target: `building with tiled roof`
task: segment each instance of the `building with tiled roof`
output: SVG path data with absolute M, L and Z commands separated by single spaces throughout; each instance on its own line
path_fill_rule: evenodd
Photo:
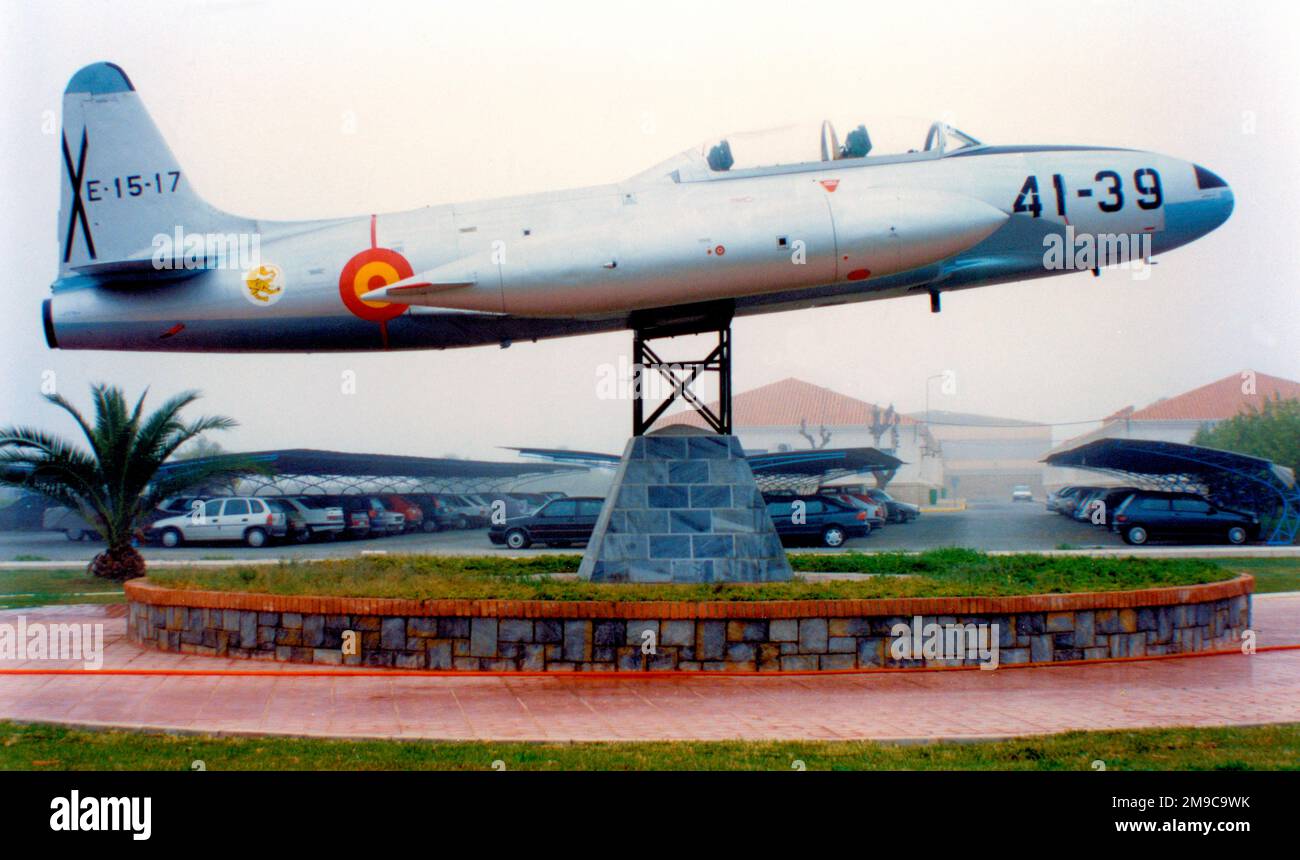
M 1239 414 L 1261 408 L 1267 399 L 1300 399 L 1300 382 L 1247 370 L 1221 379 L 1171 398 L 1161 399 L 1141 409 L 1126 408 L 1112 416 L 1114 420 L 1143 421 L 1192 421 L 1200 423 L 1221 421 Z
M 835 427 L 872 424 L 873 413 L 885 411 L 880 406 L 795 378 L 789 378 L 732 396 L 733 424 L 738 427 L 779 427 L 798 426 L 801 421 Z M 706 427 L 704 422 L 694 411 L 671 416 L 665 423 Z M 900 415 L 900 423 L 908 426 L 921 423 L 906 415 Z M 709 407 L 716 411 L 719 404 L 715 401 Z

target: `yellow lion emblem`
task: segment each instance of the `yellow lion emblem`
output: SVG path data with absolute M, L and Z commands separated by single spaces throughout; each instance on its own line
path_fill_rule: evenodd
M 259 302 L 269 304 L 284 290 L 280 284 L 281 278 L 281 270 L 275 265 L 260 265 L 250 270 L 245 277 L 245 282 L 250 299 Z

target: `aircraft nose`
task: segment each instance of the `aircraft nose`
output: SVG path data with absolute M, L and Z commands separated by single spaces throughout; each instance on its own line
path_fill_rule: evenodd
M 1215 229 L 1227 221 L 1233 211 L 1235 202 L 1233 193 L 1227 182 L 1215 173 L 1200 165 L 1193 165 L 1195 173 L 1197 187 L 1200 194 L 1200 203 L 1206 223 L 1206 232 Z

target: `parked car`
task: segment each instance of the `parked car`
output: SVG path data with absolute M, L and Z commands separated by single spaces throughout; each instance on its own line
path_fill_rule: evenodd
M 514 496 L 521 499 L 526 506 L 525 513 L 533 513 L 552 498 L 546 494 L 538 493 L 513 493 Z
M 765 496 L 766 507 L 778 534 L 784 543 L 808 539 L 818 540 L 827 547 L 840 547 L 849 538 L 867 536 L 871 530 L 867 510 L 853 507 L 833 497 L 823 495 L 807 496 L 773 494 Z M 796 504 L 800 502 L 802 516 L 796 516 Z
M 1060 513 L 1062 505 L 1068 497 L 1072 495 L 1076 488 L 1074 485 L 1068 485 L 1057 490 L 1048 492 L 1045 502 L 1046 511 Z
M 346 527 L 345 514 L 341 506 L 330 502 L 323 496 L 292 496 L 279 499 L 293 511 L 290 515 L 290 534 L 297 542 L 306 542 L 318 538 L 333 539 L 342 534 Z
M 446 516 L 437 495 L 433 493 L 409 493 L 404 495 L 405 499 L 418 506 L 422 513 L 420 525 L 420 530 L 426 533 L 432 533 L 448 527 L 446 521 Z
M 484 527 L 490 523 L 493 502 L 498 498 L 498 494 L 486 493 L 464 493 L 460 496 L 470 503 L 476 512 L 476 516 L 472 518 L 473 527 Z
M 1097 487 L 1081 485 L 1076 485 L 1062 489 L 1057 495 L 1054 510 L 1064 516 L 1072 516 L 1077 506 L 1080 496 L 1098 489 Z
M 870 498 L 885 505 L 887 518 L 890 522 L 901 523 L 907 523 L 915 520 L 922 514 L 919 506 L 894 499 L 884 489 L 872 488 L 865 491 Z
M 365 497 L 353 495 L 330 495 L 317 498 L 324 504 L 331 506 L 338 506 L 343 512 L 345 528 L 342 536 L 354 539 L 359 539 L 371 536 L 372 527 L 370 506 L 368 501 Z
M 482 516 L 482 525 L 490 525 L 494 519 L 500 519 L 502 515 L 507 518 L 526 515 L 531 512 L 526 505 L 512 494 L 501 492 L 466 494 L 465 498 L 472 503 Z M 472 518 L 477 523 L 478 515 Z
M 1103 497 L 1108 490 L 1102 488 L 1092 488 L 1077 495 L 1074 508 L 1070 513 L 1071 518 L 1082 522 L 1090 520 L 1093 503 Z
M 1090 507 L 1100 503 L 1100 522 L 1094 522 L 1097 526 L 1109 527 L 1112 523 L 1116 511 L 1128 497 L 1139 489 L 1134 487 L 1105 488 L 1102 493 L 1090 502 Z M 1089 512 L 1088 521 L 1093 522 L 1094 520 L 1091 510 Z
M 405 529 L 405 517 L 402 513 L 390 509 L 379 496 L 365 496 L 371 520 L 371 526 L 372 532 L 378 532 L 390 535 L 403 533 Z
M 396 494 L 387 494 L 379 497 L 384 505 L 390 510 L 402 514 L 404 518 L 403 531 L 409 531 L 422 530 L 424 517 L 423 509 L 417 504 L 404 496 Z
M 868 522 L 873 529 L 884 527 L 888 519 L 886 506 L 864 494 L 842 492 L 832 488 L 824 488 L 819 491 L 819 495 L 829 497 L 849 506 L 866 512 Z
M 179 516 L 196 512 L 196 504 L 200 513 L 203 504 L 208 497 L 187 495 L 171 497 L 162 500 L 146 518 L 147 525 L 164 518 Z
M 489 539 L 493 544 L 506 546 L 512 549 L 524 549 L 535 543 L 544 543 L 550 546 L 568 546 L 574 543 L 585 544 L 590 538 L 604 503 L 604 499 L 593 497 L 566 497 L 549 501 L 532 514 L 509 518 L 505 522 L 491 525 L 488 532 Z
M 532 513 L 539 509 L 548 499 L 540 494 L 516 492 L 492 494 L 492 502 L 499 500 L 505 503 L 505 513 L 507 517 L 524 516 Z M 489 518 L 493 517 L 493 511 L 489 510 Z
M 1239 545 L 1258 538 L 1260 529 L 1258 517 L 1253 514 L 1221 508 L 1197 494 L 1147 491 L 1136 491 L 1128 496 L 1115 512 L 1111 528 L 1129 544 L 1142 545 L 1155 538 L 1193 542 L 1216 539 Z
M 377 495 L 342 495 L 335 497 L 349 518 L 349 533 L 357 537 L 376 537 L 403 533 L 405 526 L 405 518 L 403 514 L 389 509 Z M 359 514 L 365 517 L 364 530 L 361 525 Z
M 1029 485 L 1020 484 L 1014 486 L 1011 492 L 1011 501 L 1016 502 L 1033 502 L 1033 493 Z
M 166 547 L 176 547 L 187 541 L 242 541 L 251 547 L 263 547 L 274 537 L 287 533 L 287 515 L 272 510 L 263 499 L 252 497 L 225 497 L 207 500 L 200 509 L 158 520 L 146 529 L 146 539 L 156 540 Z
M 291 531 L 291 516 L 296 516 L 296 511 L 292 506 L 288 505 L 279 497 L 262 498 L 262 500 L 273 513 L 271 534 L 273 538 L 282 539 L 288 537 Z
M 446 527 L 460 529 L 479 527 L 487 524 L 489 516 L 487 506 L 464 495 L 447 493 L 439 495 L 439 499 L 446 511 Z
M 42 526 L 44 530 L 62 532 L 69 541 L 98 540 L 102 539 L 97 529 L 83 517 L 80 512 L 61 506 L 46 508 L 42 517 Z

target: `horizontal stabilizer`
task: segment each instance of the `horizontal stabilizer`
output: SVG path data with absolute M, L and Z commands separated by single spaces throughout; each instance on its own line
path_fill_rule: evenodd
M 69 267 L 75 274 L 107 278 L 138 278 L 142 277 L 181 278 L 197 274 L 205 269 L 217 267 L 221 261 L 215 258 L 207 259 L 200 257 L 191 258 L 188 262 L 184 259 L 159 258 L 151 248 L 116 259 L 101 259 L 84 261 Z

